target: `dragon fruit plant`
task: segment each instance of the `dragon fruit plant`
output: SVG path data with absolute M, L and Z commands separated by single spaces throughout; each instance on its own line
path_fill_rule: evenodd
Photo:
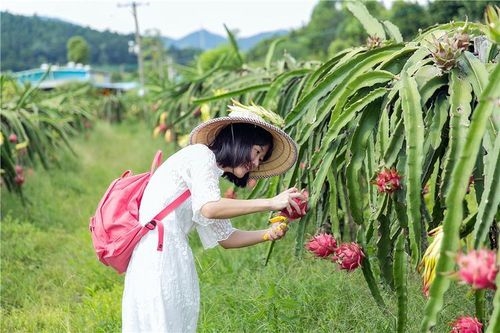
M 309 251 L 313 253 L 318 257 L 325 258 L 329 256 L 334 253 L 337 247 L 337 242 L 335 238 L 330 234 L 322 233 L 312 237 L 307 244 L 306 247 Z
M 328 227 L 339 241 L 355 241 L 364 249 L 373 248 L 376 259 L 355 249 L 341 244 L 333 255 L 345 267 L 351 269 L 362 262 L 363 275 L 374 299 L 381 308 L 387 308 L 379 287 L 396 292 L 398 303 L 397 332 L 407 332 L 408 292 L 407 276 L 413 267 L 424 259 L 423 272 L 429 295 L 420 331 L 429 332 L 436 325 L 456 262 L 454 257 L 460 250 L 460 238 L 468 237 L 475 249 L 491 247 L 490 231 L 497 225 L 500 192 L 497 162 L 500 155 L 498 132 L 500 119 L 497 115 L 500 87 L 499 42 L 500 12 L 498 7 L 488 7 L 484 22 L 453 22 L 425 27 L 411 40 L 405 41 L 395 25 L 372 16 L 362 1 L 345 1 L 339 11 L 359 19 L 370 38 L 368 43 L 341 51 L 323 63 L 300 62 L 287 55 L 273 65 L 274 47 L 270 47 L 265 70 L 251 73 L 266 73 L 253 77 L 250 85 L 246 68 L 221 75 L 214 71 L 209 80 L 199 79 L 181 83 L 185 92 L 182 97 L 165 101 L 165 106 L 180 132 L 193 128 L 188 118 L 181 118 L 187 100 L 199 105 L 210 104 L 211 116 L 225 116 L 230 97 L 237 96 L 243 101 L 254 101 L 284 118 L 284 130 L 292 136 L 300 148 L 298 160 L 307 162 L 307 167 L 298 163 L 293 171 L 274 179 L 263 180 L 252 190 L 251 197 L 274 196 L 282 190 L 299 184 L 310 189 L 309 207 L 315 207 L 297 223 L 295 254 L 299 257 L 305 249 L 306 236 L 310 231 Z M 442 234 L 423 258 L 429 243 L 425 232 L 442 225 Z M 482 323 L 494 329 L 500 325 L 500 316 L 492 316 Z M 479 308 L 490 300 L 483 297 L 485 302 L 476 302 L 477 313 L 487 313 Z M 469 194 L 466 189 L 472 174 L 475 182 Z M 212 93 L 217 89 L 226 89 L 227 93 L 220 95 Z M 172 93 L 181 86 L 175 85 Z

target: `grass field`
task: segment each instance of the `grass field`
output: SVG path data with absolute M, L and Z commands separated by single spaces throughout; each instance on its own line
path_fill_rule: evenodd
M 77 156 L 61 151 L 61 166 L 47 171 L 40 169 L 29 172 L 25 184 L 25 192 L 30 204 L 22 206 L 19 199 L 2 189 L 1 215 L 1 332 L 120 332 L 121 298 L 123 277 L 98 262 L 93 251 L 88 230 L 88 221 L 108 183 L 128 168 L 141 173 L 148 169 L 155 151 L 162 148 L 167 155 L 175 149 L 151 138 L 151 133 L 144 125 L 128 123 L 114 126 L 100 123 L 89 136 L 72 139 Z M 293 224 L 286 238 L 276 243 L 270 262 L 266 267 L 262 264 L 270 245 L 262 244 L 249 248 L 235 250 L 213 249 L 204 252 L 195 233 L 190 238 L 196 258 L 200 281 L 202 300 L 198 332 L 392 332 L 397 312 L 395 296 L 388 290 L 383 295 L 388 307 L 387 312 L 379 309 L 371 296 L 360 270 L 351 273 L 339 272 L 329 260 L 317 260 L 306 254 L 301 259 L 293 256 L 295 228 Z M 459 315 L 473 314 L 474 297 L 467 293 L 468 288 L 453 284 L 446 295 L 444 307 L 434 332 L 449 332 L 449 322 Z M 409 276 L 408 332 L 418 332 L 426 301 L 420 291 L 420 278 L 413 270 Z M 240 229 L 265 227 L 267 214 L 262 213 L 249 217 L 234 219 L 233 224 Z

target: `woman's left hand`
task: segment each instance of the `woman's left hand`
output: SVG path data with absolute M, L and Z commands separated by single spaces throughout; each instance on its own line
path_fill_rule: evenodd
M 277 240 L 283 238 L 288 230 L 288 223 L 284 222 L 279 222 L 277 223 L 273 223 L 268 229 L 265 233 L 263 237 L 264 240 Z

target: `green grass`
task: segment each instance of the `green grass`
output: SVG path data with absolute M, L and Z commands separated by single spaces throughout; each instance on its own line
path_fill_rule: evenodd
M 19 199 L 2 189 L 1 212 L 1 332 L 119 332 L 123 277 L 98 262 L 93 251 L 88 230 L 88 219 L 93 213 L 97 203 L 110 181 L 127 169 L 139 172 L 147 171 L 156 149 L 163 149 L 165 154 L 171 154 L 174 148 L 151 138 L 151 132 L 144 125 L 128 123 L 112 127 L 101 122 L 89 136 L 72 140 L 77 156 L 61 151 L 61 167 L 48 170 L 29 171 L 24 189 L 30 204 L 22 206 Z M 306 254 L 303 258 L 293 257 L 296 226 L 292 225 L 288 237 L 276 243 L 269 265 L 263 266 L 269 244 L 262 244 L 249 248 L 230 250 L 219 248 L 203 251 L 196 235 L 192 234 L 190 239 L 197 261 L 202 299 L 198 332 L 393 332 L 397 308 L 394 295 L 387 290 L 383 295 L 389 307 L 388 314 L 381 311 L 372 298 L 360 271 L 349 273 L 338 271 L 330 261 L 315 259 Z M 453 284 L 446 296 L 445 305 L 434 332 L 449 332 L 448 323 L 460 314 L 473 314 L 473 296 L 467 293 L 467 288 Z M 426 301 L 420 291 L 420 277 L 413 272 L 409 279 L 409 314 L 407 332 L 418 332 Z M 241 228 L 263 228 L 267 213 L 232 220 L 234 225 Z

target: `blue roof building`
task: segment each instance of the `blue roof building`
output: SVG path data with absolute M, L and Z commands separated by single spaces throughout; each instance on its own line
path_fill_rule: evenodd
M 66 84 L 74 82 L 88 82 L 98 88 L 123 91 L 139 88 L 137 82 L 111 82 L 111 76 L 108 72 L 92 70 L 88 65 L 84 66 L 80 64 L 69 63 L 65 66 L 51 65 L 44 64 L 39 68 L 12 73 L 19 83 L 24 85 L 28 83 L 36 86 L 41 89 L 51 89 Z

